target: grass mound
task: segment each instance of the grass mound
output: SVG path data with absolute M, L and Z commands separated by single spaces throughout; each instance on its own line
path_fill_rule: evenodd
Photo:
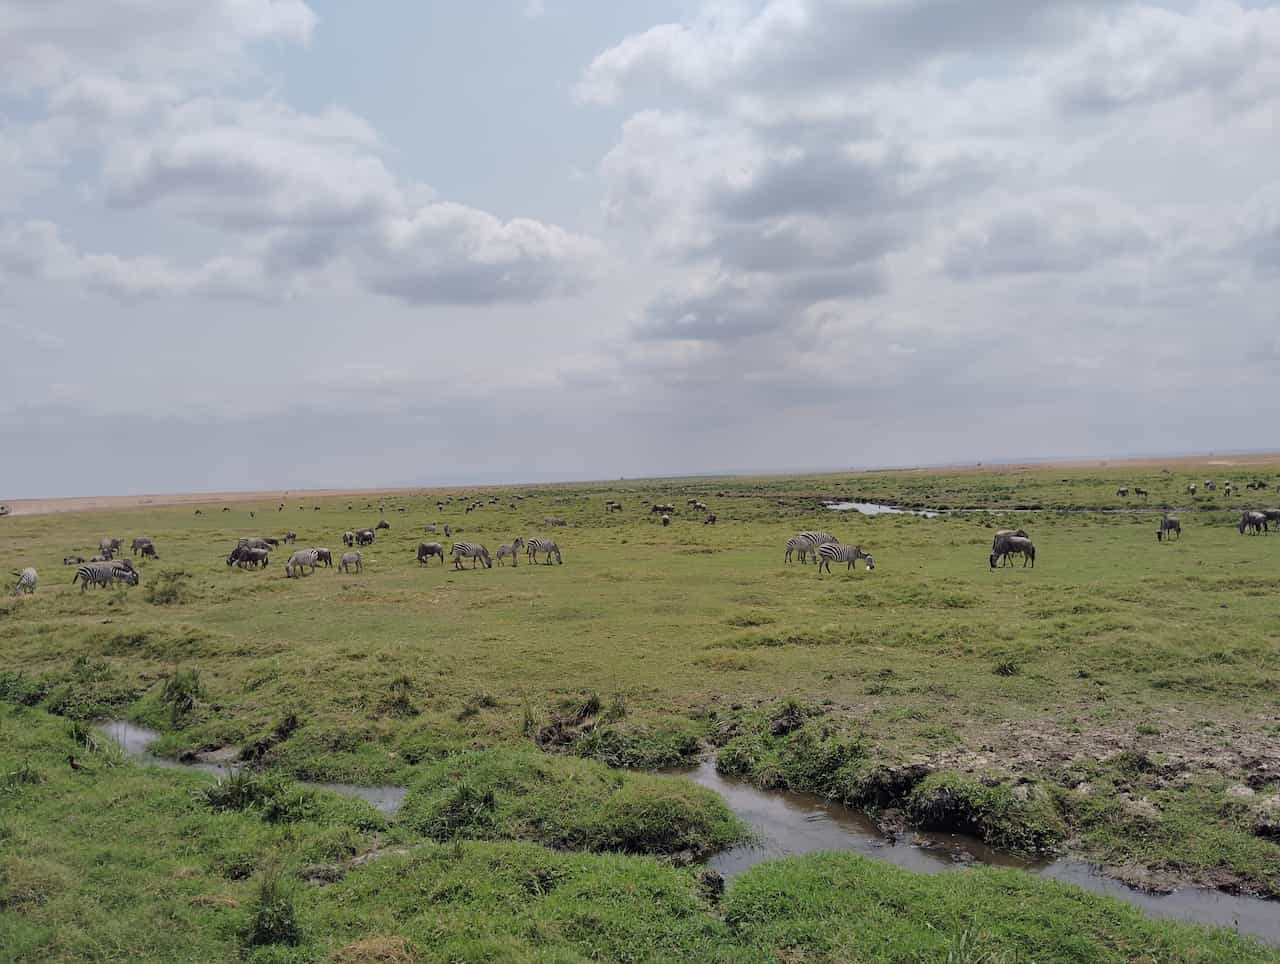
M 746 830 L 715 793 L 681 779 L 614 771 L 596 762 L 518 749 L 494 749 L 458 755 L 429 766 L 418 783 L 412 787 L 401 812 L 400 823 L 434 839 L 520 839 L 566 849 L 668 855 L 683 853 L 696 857 L 720 850 L 746 838 Z

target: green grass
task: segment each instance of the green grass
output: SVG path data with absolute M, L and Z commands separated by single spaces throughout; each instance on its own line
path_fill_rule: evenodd
M 328 887 L 297 892 L 300 959 L 369 937 L 407 937 L 422 954 L 591 956 L 594 928 L 498 910 L 500 881 L 484 882 L 482 896 L 411 928 L 393 909 L 424 894 L 388 867 L 420 865 L 433 888 L 496 858 L 573 870 L 583 889 L 625 887 L 634 873 L 671 899 L 657 915 L 618 909 L 618 938 L 598 927 L 603 956 L 632 940 L 649 955 L 695 955 L 723 942 L 747 959 L 785 953 L 767 918 L 749 933 L 702 906 L 689 873 L 623 851 L 658 854 L 723 847 L 734 831 L 702 791 L 613 769 L 682 765 L 712 746 L 722 768 L 770 786 L 815 790 L 861 808 L 897 807 L 919 823 L 969 827 L 1001 847 L 1066 851 L 1152 876 L 1280 896 L 1280 844 L 1255 832 L 1261 807 L 1280 790 L 1280 628 L 1273 619 L 1280 540 L 1236 534 L 1238 508 L 1268 503 L 1253 493 L 1191 501 L 1184 485 L 1222 472 L 1044 469 L 1003 473 L 916 473 L 523 487 L 468 515 L 458 502 L 438 513 L 435 493 L 386 498 L 390 529 L 365 551 L 364 574 L 284 580 L 279 553 L 264 573 L 228 569 L 223 560 L 238 536 L 298 530 L 300 545 L 339 546 L 342 531 L 378 520 L 364 497 L 322 500 L 320 512 L 250 506 L 132 510 L 0 519 L 2 571 L 35 564 L 43 577 L 34 598 L 0 600 L 0 855 L 12 856 L 0 932 L 35 956 L 194 959 L 238 954 L 254 887 L 272 858 L 294 876 L 307 863 L 340 864 L 365 847 L 410 848 L 411 854 L 359 866 Z M 240 747 L 267 775 L 244 809 L 210 807 L 194 774 L 144 772 L 86 747 L 46 713 L 80 721 L 122 715 L 163 730 L 162 753 Z M 416 566 L 413 553 L 426 522 L 452 522 L 460 537 L 491 545 L 537 531 L 547 514 L 570 520 L 556 535 L 566 564 L 458 572 Z M 143 565 L 139 588 L 80 594 L 59 561 L 106 536 L 152 535 L 165 561 Z M 826 575 L 781 561 L 785 538 L 803 528 L 826 528 L 875 552 L 877 571 Z M 299 790 L 290 779 L 402 783 L 413 788 L 403 822 L 388 824 L 358 805 Z M 816 507 L 820 496 L 959 506 L 1039 506 L 1017 516 L 984 511 L 934 519 L 837 515 Z M 922 954 L 1029 952 L 986 920 L 948 923 Z M 1039 548 L 1036 569 L 988 570 L 991 528 L 1027 527 Z M 682 511 L 667 530 L 648 519 L 642 501 L 706 500 L 721 520 L 713 527 Z M 1118 507 L 1120 483 L 1152 489 L 1149 513 L 1068 512 Z M 1185 538 L 1165 546 L 1154 540 L 1157 507 L 1180 505 Z M 755 871 L 730 889 L 726 907 L 751 883 L 821 862 L 788 861 Z M 874 958 L 882 952 L 833 937 L 803 953 Z M 327 903 L 338 887 L 380 927 L 362 928 Z M 236 908 L 183 904 L 198 894 L 234 898 Z M 1081 940 L 1104 942 L 1093 916 L 1083 915 Z M 1018 899 L 988 905 L 1018 924 Z M 72 775 L 66 753 L 87 759 L 92 775 Z M 901 889 L 960 887 L 949 878 Z M 1276 467 L 1231 476 L 1276 479 Z M 909 930 L 932 933 L 912 908 Z M 833 936 L 845 925 L 819 914 Z M 627 510 L 605 516 L 609 496 Z

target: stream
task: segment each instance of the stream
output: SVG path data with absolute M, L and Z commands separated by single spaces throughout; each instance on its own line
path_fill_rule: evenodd
M 1127 902 L 1150 916 L 1225 927 L 1280 946 L 1280 903 L 1191 886 L 1167 895 L 1146 894 L 1097 873 L 1091 865 L 1074 859 L 1034 860 L 995 850 L 971 835 L 917 831 L 908 832 L 900 841 L 887 837 L 865 814 L 811 793 L 761 790 L 748 782 L 719 774 L 711 758 L 696 767 L 666 773 L 681 776 L 718 793 L 730 809 L 756 832 L 756 840 L 710 857 L 706 865 L 730 879 L 760 862 L 818 851 L 850 851 L 917 872 L 944 872 L 978 864 L 1022 870 Z M 184 763 L 152 754 L 147 747 L 160 733 L 124 720 L 99 723 L 98 730 L 119 744 L 129 756 L 145 764 L 174 769 L 198 770 L 222 778 L 237 768 L 230 760 Z M 403 803 L 407 788 L 389 785 L 367 787 L 347 784 L 299 781 L 304 786 L 364 800 L 386 815 L 394 815 Z

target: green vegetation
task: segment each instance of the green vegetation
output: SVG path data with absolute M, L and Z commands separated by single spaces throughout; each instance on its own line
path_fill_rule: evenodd
M 1238 508 L 1265 503 L 1252 492 L 1191 500 L 1184 486 L 1219 472 L 1043 468 L 1023 472 L 911 473 L 504 488 L 500 502 L 465 514 L 461 499 L 437 512 L 435 493 L 386 497 L 388 529 L 364 553 L 364 574 L 284 580 L 279 561 L 260 573 L 225 566 L 236 537 L 299 530 L 299 545 L 338 545 L 342 531 L 380 518 L 364 495 L 275 512 L 274 505 L 155 508 L 0 520 L 0 562 L 40 568 L 42 589 L 31 598 L 0 600 L 0 959 L 556 959 L 675 957 L 753 960 L 1257 959 L 1263 951 L 1231 937 L 1146 920 L 1112 902 L 1013 872 L 975 871 L 926 878 L 848 856 L 771 861 L 734 880 L 719 901 L 681 861 L 726 847 L 743 832 L 712 794 L 675 779 L 630 771 L 684 765 L 711 751 L 720 769 L 766 786 L 809 790 L 921 826 L 972 830 L 1002 849 L 1080 854 L 1148 887 L 1194 882 L 1280 897 L 1280 631 L 1274 619 L 1278 541 L 1236 533 Z M 425 522 L 450 522 L 460 537 L 490 545 L 537 532 L 547 514 L 570 520 L 557 535 L 566 564 L 458 572 L 414 563 Z M 62 555 L 141 532 L 153 535 L 169 569 L 142 562 L 139 588 L 83 594 L 58 580 Z M 197 773 L 130 766 L 86 724 L 102 717 L 127 717 L 163 730 L 157 753 L 236 755 L 254 768 L 218 783 Z M 877 571 L 825 575 L 781 560 L 786 537 L 803 528 L 826 528 L 875 552 Z M 396 820 L 295 780 L 405 784 L 411 792 Z M 933 519 L 829 513 L 820 497 L 987 508 Z M 1038 546 L 1037 568 L 988 569 L 991 528 L 1025 526 Z M 700 497 L 720 516 L 716 527 L 681 511 L 668 529 L 651 521 L 641 499 L 682 503 Z M 1162 504 L 1179 506 L 1185 538 L 1159 546 L 1154 521 Z M 1123 483 L 1151 489 L 1148 512 L 1102 513 L 1137 501 L 1114 496 Z M 625 512 L 605 515 L 604 498 L 622 500 Z M 1276 468 L 1231 476 L 1276 478 Z

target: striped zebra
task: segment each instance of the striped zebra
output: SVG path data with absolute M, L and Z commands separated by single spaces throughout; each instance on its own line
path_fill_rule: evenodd
M 784 561 L 789 565 L 792 561 L 793 555 L 797 557 L 800 563 L 806 563 L 808 554 L 812 549 L 812 544 L 806 539 L 801 536 L 795 536 L 788 540 L 785 549 Z
M 14 575 L 18 576 L 18 580 L 14 590 L 14 595 L 31 594 L 35 592 L 38 584 L 38 575 L 36 569 L 31 567 L 27 567 L 19 571 L 15 571 Z
M 138 585 L 139 574 L 125 561 L 108 560 L 101 562 L 92 562 L 81 565 L 73 576 L 72 585 L 80 580 L 82 594 L 91 584 L 97 587 L 105 588 L 117 581 L 124 582 L 130 585 Z
M 528 558 L 531 564 L 536 563 L 538 553 L 546 553 L 545 565 L 550 565 L 553 554 L 558 565 L 563 563 L 559 547 L 554 541 L 537 537 L 533 537 L 528 540 L 526 544 Z
M 296 575 L 300 577 L 303 575 L 302 569 L 308 569 L 313 573 L 317 565 L 319 554 L 317 549 L 311 548 L 295 551 L 284 566 L 287 578 L 292 578 Z
M 464 542 L 458 542 L 453 544 L 451 551 L 455 569 L 460 570 L 464 568 L 461 561 L 464 558 L 472 558 L 472 570 L 476 568 L 477 561 L 482 562 L 486 568 L 492 568 L 492 560 L 486 547 L 482 545 Z
M 788 555 L 786 561 L 790 562 L 790 552 L 798 552 L 800 548 L 798 544 L 793 547 L 797 540 L 803 540 L 805 552 L 800 554 L 800 561 L 805 563 L 807 554 L 811 553 L 816 556 L 816 549 L 825 544 L 839 544 L 838 538 L 829 532 L 821 531 L 805 531 L 800 533 L 788 542 Z
M 499 565 L 504 565 L 504 556 L 511 556 L 513 568 L 517 565 L 518 555 L 518 551 L 525 546 L 525 540 L 521 537 L 517 537 L 512 543 L 498 545 L 497 554 L 497 560 Z
M 850 570 L 856 569 L 856 562 L 860 559 L 865 560 L 867 570 L 872 571 L 875 567 L 873 557 L 859 546 L 849 546 L 836 543 L 823 543 L 817 547 L 818 569 L 820 576 L 824 569 L 830 574 L 830 565 L 832 561 L 847 563 Z

